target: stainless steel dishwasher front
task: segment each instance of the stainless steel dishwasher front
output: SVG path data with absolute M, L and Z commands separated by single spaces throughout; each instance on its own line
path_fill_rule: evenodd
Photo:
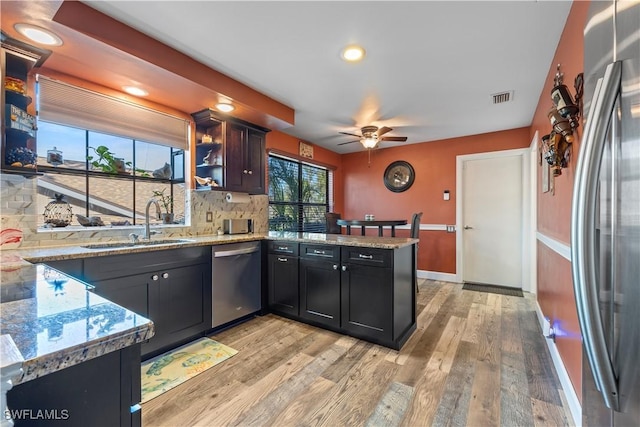
M 261 310 L 261 265 L 260 242 L 246 242 L 240 243 L 212 246 L 212 328 L 228 323 L 255 312 Z

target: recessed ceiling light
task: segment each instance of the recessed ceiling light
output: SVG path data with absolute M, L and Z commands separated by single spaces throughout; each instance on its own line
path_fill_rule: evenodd
M 149 92 L 145 90 L 138 87 L 132 86 L 124 86 L 123 89 L 126 92 L 132 95 L 141 97 L 143 96 L 147 96 Z
M 50 46 L 61 46 L 63 43 L 62 39 L 55 34 L 48 30 L 41 27 L 35 26 L 30 24 L 22 23 L 18 23 L 13 26 L 18 32 L 28 38 L 34 42 L 45 45 Z
M 234 110 L 235 108 L 234 106 L 228 103 L 218 103 L 217 105 L 216 103 L 216 107 L 219 111 L 226 112 L 230 112 Z
M 351 62 L 355 62 L 360 60 L 364 58 L 365 54 L 365 50 L 359 46 L 353 45 L 345 48 L 342 52 L 342 58 L 347 61 Z

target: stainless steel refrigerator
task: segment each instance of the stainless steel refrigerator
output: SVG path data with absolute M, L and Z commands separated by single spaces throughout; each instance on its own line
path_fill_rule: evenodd
M 584 34 L 584 112 L 586 119 L 576 173 L 572 209 L 571 237 L 573 281 L 583 341 L 583 392 L 582 396 L 583 426 L 640 426 L 640 0 L 600 1 L 592 0 Z

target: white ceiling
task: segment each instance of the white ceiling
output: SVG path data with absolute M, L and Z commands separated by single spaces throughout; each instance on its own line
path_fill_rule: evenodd
M 283 132 L 341 153 L 363 150 L 361 144 L 336 145 L 354 139 L 337 132 L 356 132 L 364 125 L 388 126 L 394 129 L 386 136 L 408 136 L 408 144 L 529 126 L 537 104 L 571 5 L 570 1 L 356 1 L 352 2 L 334 1 L 85 1 L 92 7 L 295 109 L 295 126 Z M 340 57 L 341 49 L 351 43 L 361 44 L 367 51 L 366 59 L 356 64 L 345 63 Z M 513 101 L 493 106 L 491 94 L 513 90 Z M 383 141 L 381 148 L 401 144 Z

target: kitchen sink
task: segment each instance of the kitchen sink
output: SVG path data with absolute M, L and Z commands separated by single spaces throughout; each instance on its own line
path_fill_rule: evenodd
M 188 239 L 159 239 L 155 240 L 147 240 L 139 241 L 135 243 L 129 242 L 114 242 L 104 243 L 90 244 L 81 246 L 82 248 L 91 249 L 106 249 L 125 248 L 129 248 L 143 246 L 151 246 L 169 244 L 189 243 L 195 241 Z

